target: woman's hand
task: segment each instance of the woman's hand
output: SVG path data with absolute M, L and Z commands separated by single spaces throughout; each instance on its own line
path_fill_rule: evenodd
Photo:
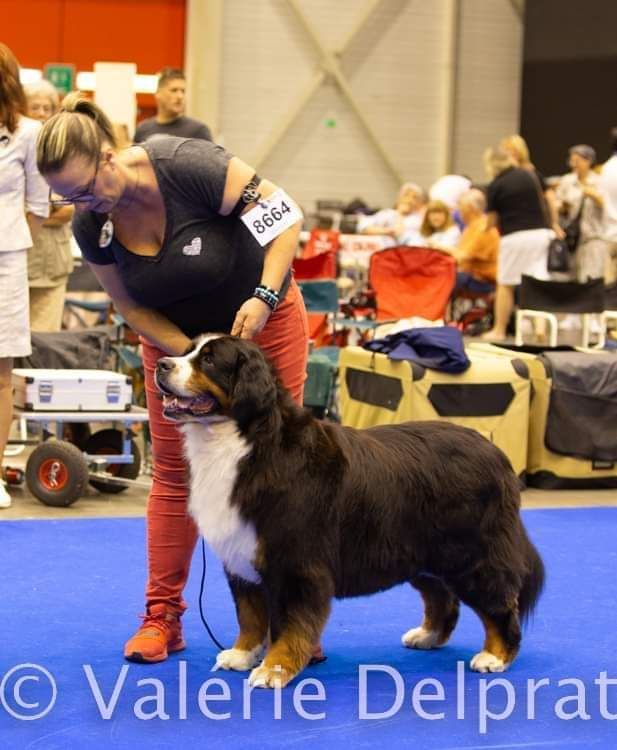
M 253 338 L 262 331 L 268 320 L 272 312 L 271 308 L 263 301 L 255 297 L 252 297 L 244 302 L 237 312 L 230 334 L 245 339 L 249 339 Z

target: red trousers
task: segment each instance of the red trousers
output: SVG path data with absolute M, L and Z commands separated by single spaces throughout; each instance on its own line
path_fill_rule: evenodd
M 174 423 L 163 418 L 161 401 L 154 383 L 154 372 L 157 360 L 166 354 L 142 338 L 146 392 L 153 452 L 153 481 L 147 507 L 148 580 L 146 590 L 146 606 L 163 602 L 173 611 L 181 613 L 186 609 L 183 593 L 198 532 L 186 509 L 189 491 L 188 476 L 183 453 L 182 437 Z M 301 405 L 305 378 L 308 342 L 308 327 L 306 313 L 300 291 L 293 281 L 285 299 L 271 316 L 256 341 L 274 364 L 282 381 L 297 402 Z

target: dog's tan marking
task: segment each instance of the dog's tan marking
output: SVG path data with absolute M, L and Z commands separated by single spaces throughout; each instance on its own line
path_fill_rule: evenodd
M 304 627 L 296 628 L 289 627 L 269 649 L 261 665 L 253 670 L 250 677 L 250 684 L 259 687 L 284 687 L 298 674 L 303 670 L 310 660 L 314 641 L 307 633 Z
M 509 649 L 501 636 L 497 627 L 490 617 L 484 614 L 479 614 L 485 628 L 485 638 L 483 651 L 488 653 L 496 657 L 505 665 L 509 664 L 514 658 L 516 653 Z
M 420 591 L 424 604 L 424 616 L 421 628 L 427 631 L 433 632 L 438 634 L 436 645 L 443 645 L 449 638 L 454 626 L 450 621 L 455 617 L 458 611 L 458 606 L 453 607 L 449 598 L 440 596 L 436 596 L 434 592 Z
M 264 594 L 260 589 L 249 591 L 236 592 L 235 600 L 237 616 L 240 628 L 239 634 L 234 644 L 234 649 L 250 651 L 263 644 L 267 641 L 269 626 L 269 616 Z
M 198 394 L 208 392 L 215 396 L 215 397 L 223 407 L 228 408 L 231 402 L 229 397 L 218 385 L 213 382 L 201 371 L 193 369 L 191 376 L 187 379 L 186 387 L 192 392 Z

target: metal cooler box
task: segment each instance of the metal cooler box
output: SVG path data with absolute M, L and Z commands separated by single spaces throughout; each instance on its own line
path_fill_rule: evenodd
M 15 406 L 26 411 L 47 411 L 51 412 L 80 411 L 127 411 L 131 408 L 132 394 L 132 383 L 129 377 L 112 371 L 57 369 L 16 369 L 12 372 L 13 400 Z

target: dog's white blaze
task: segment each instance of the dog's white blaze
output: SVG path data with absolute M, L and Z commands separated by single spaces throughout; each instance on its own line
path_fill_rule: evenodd
M 194 349 L 184 356 L 177 357 L 173 357 L 175 368 L 168 377 L 168 383 L 180 395 L 186 397 L 195 396 L 196 394 L 186 389 L 186 384 L 193 374 L 193 360 L 198 357 L 202 346 L 209 341 L 222 337 L 222 334 L 203 334 L 197 341 Z
M 230 502 L 237 475 L 238 462 L 250 452 L 250 446 L 239 434 L 233 420 L 211 424 L 187 423 L 181 426 L 185 439 L 185 451 L 191 467 L 191 490 L 189 509 L 206 541 L 220 558 L 229 572 L 253 583 L 260 583 L 260 577 L 253 565 L 257 547 L 257 536 L 253 525 L 244 521 L 237 510 Z

